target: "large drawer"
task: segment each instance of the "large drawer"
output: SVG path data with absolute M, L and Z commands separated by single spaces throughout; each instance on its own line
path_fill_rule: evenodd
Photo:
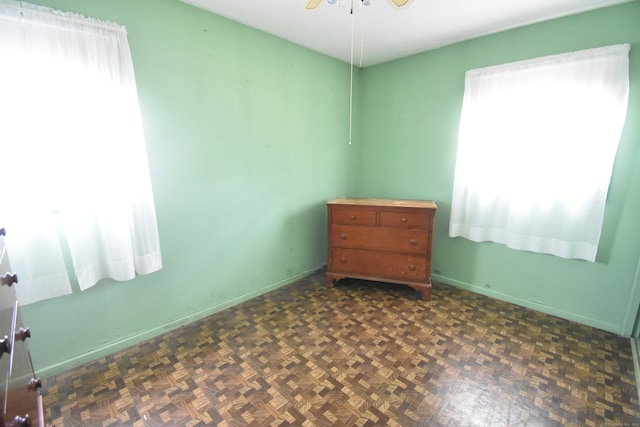
M 373 227 L 338 225 L 330 225 L 329 238 L 330 246 L 335 247 L 376 250 L 426 255 L 429 235 L 426 230 L 403 229 L 399 228 L 383 227 Z
M 22 335 L 26 329 L 22 320 L 17 300 L 15 301 L 14 312 L 15 327 L 13 331 L 11 339 L 12 343 L 12 350 L 11 355 L 6 355 L 2 357 L 10 357 L 12 361 L 12 368 L 7 387 L 5 419 L 12 420 L 16 417 L 23 417 L 28 416 L 33 426 L 39 425 L 38 420 L 42 418 L 38 410 L 38 393 L 31 382 L 35 377 L 28 347 L 28 339 Z
M 417 256 L 402 254 L 338 248 L 333 248 L 331 251 L 331 264 L 329 268 L 333 273 L 357 274 L 362 275 L 364 271 L 368 275 L 381 277 L 398 280 L 422 282 L 427 278 L 428 265 L 426 256 Z
M 10 348 L 10 338 L 12 334 L 13 324 L 13 315 L 15 296 L 15 291 L 13 286 L 0 285 L 0 340 L 6 340 Z M 0 384 L 4 386 L 8 382 L 10 361 L 10 354 L 0 354 Z M 7 252 L 4 243 L 4 238 L 0 236 L 0 276 L 11 272 Z M 0 404 L 5 408 L 5 389 L 0 390 Z

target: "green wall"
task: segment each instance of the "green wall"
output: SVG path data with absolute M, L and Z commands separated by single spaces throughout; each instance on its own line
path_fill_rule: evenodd
M 348 145 L 349 65 L 174 0 L 86 0 L 40 0 L 40 4 L 126 25 L 134 62 L 159 225 L 164 267 L 159 272 L 122 283 L 104 281 L 87 291 L 23 307 L 23 314 L 34 335 L 31 344 L 35 366 L 43 376 L 64 370 L 250 298 L 290 282 L 326 264 L 326 199 L 355 192 L 358 144 Z
M 360 189 L 362 196 L 421 198 L 434 199 L 439 204 L 434 241 L 433 266 L 436 279 L 444 282 L 618 333 L 630 335 L 638 306 L 636 267 L 640 253 L 640 169 L 633 167 L 639 160 L 640 123 L 640 1 L 629 3 L 483 37 L 366 69 L 361 72 L 362 135 Z M 592 263 L 515 250 L 493 243 L 476 243 L 460 238 L 448 238 L 448 229 L 457 143 L 457 133 L 464 87 L 464 75 L 466 70 L 547 55 L 613 44 L 631 42 L 631 94 L 626 125 L 619 149 L 607 202 L 603 234 L 596 262 Z
M 124 283 L 104 281 L 89 290 L 23 307 L 23 317 L 34 333 L 30 344 L 40 376 L 54 374 L 279 287 L 326 264 L 326 199 L 343 195 L 434 199 L 439 205 L 433 260 L 436 279 L 618 333 L 630 334 L 640 297 L 633 288 L 640 247 L 640 222 L 635 218 L 640 207 L 640 171 L 633 170 L 638 156 L 640 99 L 639 54 L 640 1 L 496 34 L 355 72 L 355 143 L 348 145 L 348 109 L 349 65 L 173 0 L 35 0 L 40 4 L 126 25 L 137 78 L 165 266 L 159 272 Z M 601 247 L 596 264 L 512 250 L 497 244 L 472 242 L 447 237 L 458 122 L 466 69 L 621 42 L 632 42 L 631 93 L 628 118 L 611 185 Z

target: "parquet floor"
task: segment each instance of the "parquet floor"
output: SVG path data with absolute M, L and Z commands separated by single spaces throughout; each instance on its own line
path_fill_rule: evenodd
M 435 284 L 431 302 L 420 301 L 418 292 L 402 286 L 347 280 L 330 289 L 323 287 L 324 275 L 320 272 L 298 282 L 133 347 L 43 381 L 47 420 L 61 426 L 365 426 L 640 426 L 640 413 L 629 340 L 621 337 L 445 285 Z

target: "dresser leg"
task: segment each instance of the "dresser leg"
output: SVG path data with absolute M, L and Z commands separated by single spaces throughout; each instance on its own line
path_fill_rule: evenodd
M 334 275 L 336 274 L 327 273 L 325 277 L 326 285 L 327 288 L 332 288 L 337 282 L 345 277 L 346 276 Z
M 426 287 L 428 288 L 422 288 L 421 291 L 421 299 L 425 301 L 429 301 L 431 298 L 431 287 Z
M 334 280 L 332 276 L 328 274 L 326 274 L 325 279 L 325 284 L 327 288 L 332 288 L 334 285 Z

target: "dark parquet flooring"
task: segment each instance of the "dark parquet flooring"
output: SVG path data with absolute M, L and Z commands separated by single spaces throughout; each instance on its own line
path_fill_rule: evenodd
M 323 271 L 307 278 L 125 350 L 44 380 L 44 398 L 47 420 L 59 426 L 311 426 L 640 426 L 640 413 L 629 339 L 445 285 L 435 284 L 431 302 L 421 301 L 417 292 L 404 286 L 345 280 L 332 289 L 325 289 Z

